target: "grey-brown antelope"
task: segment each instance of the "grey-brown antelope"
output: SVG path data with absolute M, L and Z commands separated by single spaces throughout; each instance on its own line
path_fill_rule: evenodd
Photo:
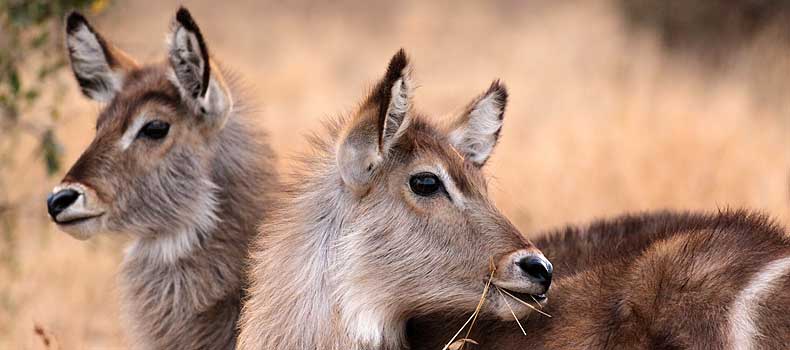
M 521 320 L 521 326 L 527 331 L 525 336 L 516 323 L 486 319 L 476 325 L 469 337 L 481 345 L 466 344 L 467 349 L 726 349 L 738 350 L 759 349 L 787 349 L 790 344 L 790 239 L 783 229 L 764 217 L 743 211 L 728 211 L 709 215 L 665 212 L 622 217 L 597 222 L 585 228 L 570 227 L 550 233 L 534 242 L 557 266 L 549 304 L 544 309 L 552 318 L 530 316 Z M 411 349 L 424 350 L 442 349 L 463 323 L 464 312 L 426 315 L 410 320 L 408 336 Z
M 407 320 L 428 313 L 474 310 L 495 266 L 494 284 L 515 295 L 542 301 L 551 281 L 552 265 L 491 203 L 482 169 L 499 139 L 507 97 L 506 88 L 497 81 L 446 124 L 438 127 L 411 107 L 414 84 L 406 55 L 401 51 L 393 57 L 385 75 L 352 115 L 334 121 L 325 136 L 312 138 L 314 150 L 289 179 L 276 208 L 262 226 L 262 234 L 252 254 L 251 285 L 240 323 L 239 349 L 403 349 Z M 486 312 L 505 318 L 512 314 L 503 296 L 491 295 L 485 306 Z M 513 304 L 513 313 L 523 317 L 530 308 Z
M 200 31 L 189 12 L 182 7 L 177 13 L 169 33 L 167 61 L 141 66 L 98 34 L 81 14 L 73 13 L 67 17 L 66 42 L 74 74 L 84 95 L 105 104 L 97 120 L 95 138 L 48 198 L 48 212 L 59 228 L 80 239 L 86 239 L 102 231 L 128 234 L 135 240 L 126 252 L 121 274 L 122 299 L 132 347 L 143 349 L 228 349 L 234 347 L 244 277 L 243 273 L 248 244 L 269 204 L 268 192 L 275 180 L 271 151 L 264 141 L 266 137 L 252 125 L 247 111 L 211 57 Z

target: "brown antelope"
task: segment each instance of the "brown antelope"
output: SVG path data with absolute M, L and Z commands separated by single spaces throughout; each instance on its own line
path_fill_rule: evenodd
M 584 229 L 570 227 L 547 235 L 534 242 L 557 266 L 549 304 L 543 309 L 554 318 L 532 317 L 520 320 L 528 336 L 523 335 L 515 323 L 487 320 L 478 324 L 470 337 L 479 343 L 479 347 L 467 345 L 468 349 L 748 349 L 787 349 L 790 344 L 790 239 L 780 227 L 761 216 L 739 211 L 711 215 L 667 213 L 627 216 L 595 223 Z M 408 338 L 412 349 L 441 349 L 461 325 L 463 314 L 437 313 L 412 319 L 409 325 Z
M 133 348 L 146 349 L 225 349 L 234 348 L 248 245 L 269 205 L 268 190 L 275 185 L 272 152 L 265 142 L 266 137 L 251 124 L 250 116 L 210 56 L 200 31 L 187 10 L 181 7 L 177 13 L 169 35 L 167 61 L 157 64 L 139 65 L 97 33 L 81 14 L 73 13 L 67 17 L 66 41 L 74 74 L 84 95 L 106 104 L 98 118 L 95 138 L 48 198 L 48 212 L 59 228 L 79 239 L 87 239 L 102 231 L 130 234 L 134 241 L 126 252 L 121 274 L 122 301 Z
M 498 141 L 507 97 L 506 88 L 497 81 L 445 126 L 438 127 L 412 109 L 413 83 L 407 58 L 402 50 L 393 57 L 385 75 L 353 115 L 330 124 L 327 136 L 313 138 L 314 151 L 290 179 L 278 205 L 261 227 L 263 234 L 252 253 L 251 284 L 240 322 L 239 349 L 397 349 L 403 347 L 407 319 L 436 312 L 464 311 L 475 307 L 488 280 L 492 260 L 498 268 L 493 283 L 516 294 L 542 301 L 551 281 L 552 265 L 491 203 L 482 169 Z M 504 300 L 493 295 L 486 306 L 488 312 L 504 318 L 512 315 Z M 515 314 L 524 316 L 529 308 L 513 304 Z

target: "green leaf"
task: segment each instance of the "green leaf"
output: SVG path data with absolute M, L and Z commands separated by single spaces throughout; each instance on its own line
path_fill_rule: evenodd
M 66 58 L 62 56 L 58 58 L 52 66 L 54 70 L 59 70 L 65 67 L 68 63 L 69 62 L 65 59 Z
M 9 74 L 9 84 L 11 88 L 11 91 L 13 95 L 17 95 L 18 94 L 21 87 L 21 84 L 18 73 L 15 68 L 11 67 Z
M 56 138 L 52 129 L 47 129 L 42 137 L 41 146 L 42 154 L 48 176 L 55 175 L 60 170 L 61 166 L 60 158 L 61 154 L 61 146 L 56 139 Z
M 53 70 L 49 67 L 51 66 L 43 65 L 39 68 L 38 72 L 37 77 L 39 81 L 41 81 L 45 79 L 52 71 Z
M 37 77 L 39 80 L 43 80 L 47 78 L 50 74 L 56 73 L 66 66 L 67 62 L 65 59 L 59 58 L 50 64 L 46 65 L 46 64 L 41 66 L 38 71 Z
M 37 35 L 32 39 L 30 45 L 32 50 L 33 49 L 38 49 L 44 46 L 49 40 L 49 31 L 45 30 L 42 31 L 42 32 Z
M 30 89 L 25 92 L 24 96 L 28 103 L 32 103 L 39 97 L 40 93 L 37 89 Z
M 20 27 L 24 27 L 32 22 L 32 17 L 28 7 L 23 4 L 10 4 L 7 10 L 9 19 L 11 24 Z
M 52 107 L 50 111 L 50 116 L 51 120 L 56 121 L 57 121 L 60 119 L 61 115 L 60 110 L 56 107 Z

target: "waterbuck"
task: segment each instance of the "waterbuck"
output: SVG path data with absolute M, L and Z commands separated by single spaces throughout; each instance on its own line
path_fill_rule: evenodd
M 477 305 L 492 270 L 496 266 L 493 283 L 517 295 L 543 301 L 551 281 L 552 264 L 492 205 L 482 169 L 499 138 L 507 97 L 505 86 L 496 81 L 446 125 L 436 126 L 412 108 L 413 83 L 408 59 L 402 50 L 392 58 L 385 75 L 353 114 L 328 125 L 328 135 L 312 138 L 314 151 L 289 178 L 275 208 L 260 229 L 265 232 L 252 250 L 251 283 L 240 321 L 239 349 L 398 349 L 404 346 L 407 319 L 432 312 L 469 310 Z M 501 317 L 512 317 L 504 299 L 492 294 L 484 312 Z M 521 317 L 530 311 L 527 306 L 513 305 L 514 312 Z
M 254 127 L 244 107 L 210 55 L 200 31 L 189 12 L 181 7 L 175 16 L 169 36 L 167 61 L 158 64 L 140 65 L 109 43 L 77 12 L 67 17 L 66 41 L 73 71 L 83 93 L 94 100 L 106 103 L 97 120 L 95 138 L 47 199 L 49 214 L 60 229 L 79 239 L 87 239 L 102 231 L 129 234 L 134 240 L 125 255 L 120 278 L 124 313 L 129 329 L 131 346 L 142 349 L 229 349 L 235 346 L 236 328 L 245 277 L 243 272 L 249 243 L 257 231 L 257 223 L 266 215 L 270 200 L 267 193 L 275 184 L 273 154 L 265 142 L 266 136 Z
M 710 215 L 665 212 L 623 217 L 597 222 L 586 228 L 571 227 L 551 233 L 533 242 L 555 263 L 556 271 L 550 301 L 544 310 L 554 317 L 531 317 L 520 320 L 528 336 L 523 335 L 515 323 L 486 320 L 476 325 L 470 337 L 479 343 L 479 347 L 467 345 L 467 349 L 785 349 L 790 342 L 790 238 L 783 229 L 762 216 L 742 211 L 729 211 Z M 411 349 L 442 349 L 463 322 L 464 313 L 435 313 L 410 320 L 408 335 Z

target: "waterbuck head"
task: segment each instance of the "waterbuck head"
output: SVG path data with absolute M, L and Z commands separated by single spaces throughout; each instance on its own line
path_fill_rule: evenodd
M 412 108 L 413 83 L 408 58 L 401 49 L 390 61 L 386 74 L 354 112 L 330 125 L 328 137 L 312 137 L 314 149 L 284 182 L 277 207 L 263 223 L 256 248 L 252 249 L 250 276 L 251 283 L 240 320 L 239 349 L 396 349 L 405 346 L 407 321 L 422 314 L 471 312 L 476 306 L 494 267 L 493 283 L 508 290 L 544 299 L 551 280 L 552 264 L 493 206 L 482 169 L 498 141 L 507 97 L 505 87 L 496 81 L 444 126 L 435 125 Z M 505 300 L 490 292 L 483 314 L 490 318 L 511 316 Z M 518 316 L 525 316 L 529 308 L 509 302 Z
M 153 237 L 157 232 L 184 229 L 205 229 L 215 221 L 214 215 L 216 186 L 210 177 L 212 161 L 217 149 L 217 136 L 223 128 L 233 107 L 233 100 L 219 71 L 211 60 L 201 32 L 187 10 L 180 7 L 174 19 L 168 41 L 168 59 L 158 64 L 140 65 L 107 41 L 79 13 L 71 13 L 66 20 L 66 42 L 73 72 L 83 93 L 88 97 L 105 104 L 96 123 L 96 133 L 92 142 L 47 199 L 49 215 L 60 228 L 78 239 L 87 239 L 99 231 L 124 232 L 141 237 Z
M 443 126 L 435 126 L 412 108 L 413 82 L 407 56 L 401 50 L 392 59 L 385 75 L 338 134 L 336 158 L 341 181 L 353 205 L 348 206 L 337 254 L 337 279 L 340 284 L 336 292 L 347 327 L 359 339 L 375 342 L 377 321 L 393 313 L 402 317 L 439 311 L 474 310 L 493 269 L 493 284 L 528 299 L 544 300 L 551 280 L 552 265 L 511 223 L 492 203 L 483 169 L 498 141 L 508 95 L 504 86 L 497 80 Z M 509 308 L 499 294 L 491 293 L 485 314 L 512 318 Z M 511 301 L 512 307 L 521 317 L 528 312 L 528 308 Z

